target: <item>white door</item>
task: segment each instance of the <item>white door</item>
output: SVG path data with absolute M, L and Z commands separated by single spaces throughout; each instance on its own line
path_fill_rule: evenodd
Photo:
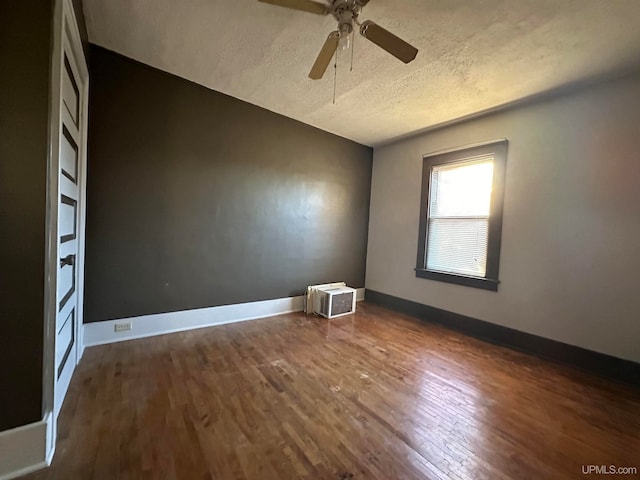
M 79 183 L 80 161 L 80 147 L 82 143 L 82 116 L 80 106 L 82 102 L 82 80 L 75 65 L 72 53 L 68 47 L 68 41 L 65 41 L 63 50 L 61 129 L 59 133 L 60 150 L 58 174 L 59 180 L 58 215 L 58 229 L 59 263 L 57 274 L 57 307 L 55 351 L 56 399 L 56 412 L 58 411 L 65 395 L 77 360 L 76 344 L 77 340 L 76 336 L 78 320 L 78 266 L 80 259 L 78 252 L 79 242 L 79 205 L 81 201 Z
M 57 0 L 52 72 L 51 144 L 49 178 L 49 196 L 50 206 L 48 219 L 49 237 L 49 255 L 47 292 L 48 302 L 48 328 L 45 332 L 45 373 L 45 406 L 53 412 L 52 439 L 55 443 L 56 421 L 70 383 L 73 372 L 82 353 L 82 314 L 85 196 L 88 72 L 72 7 L 70 0 Z

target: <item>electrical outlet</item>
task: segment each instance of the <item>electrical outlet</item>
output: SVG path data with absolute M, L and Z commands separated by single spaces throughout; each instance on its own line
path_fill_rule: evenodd
M 131 321 L 126 323 L 116 323 L 114 326 L 114 332 L 118 332 L 127 331 L 132 329 L 132 325 Z

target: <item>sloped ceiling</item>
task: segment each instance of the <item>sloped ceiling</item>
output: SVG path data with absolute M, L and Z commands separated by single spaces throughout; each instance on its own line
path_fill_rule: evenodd
M 376 145 L 410 133 L 505 104 L 575 82 L 640 65 L 640 0 L 371 0 L 360 19 L 371 19 L 420 48 L 415 62 L 405 65 L 360 36 L 356 37 L 354 69 L 349 72 L 349 58 L 340 58 L 337 71 L 336 103 L 332 104 L 333 88 L 332 66 L 322 80 L 312 81 L 306 76 L 328 33 L 336 28 L 333 18 L 298 12 L 249 0 L 83 0 L 91 42 L 199 84 L 367 145 Z

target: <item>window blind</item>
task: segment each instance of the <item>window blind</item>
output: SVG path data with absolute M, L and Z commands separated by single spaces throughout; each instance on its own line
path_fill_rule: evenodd
M 484 156 L 479 158 L 448 164 L 433 166 L 431 173 L 427 243 L 427 270 L 481 277 L 486 276 L 487 246 L 494 160 L 492 156 Z

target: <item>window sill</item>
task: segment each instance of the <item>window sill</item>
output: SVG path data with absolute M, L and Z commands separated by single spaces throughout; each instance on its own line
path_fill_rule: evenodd
M 497 291 L 499 282 L 498 280 L 477 277 L 473 277 L 439 272 L 415 268 L 416 277 L 439 281 L 492 291 Z

